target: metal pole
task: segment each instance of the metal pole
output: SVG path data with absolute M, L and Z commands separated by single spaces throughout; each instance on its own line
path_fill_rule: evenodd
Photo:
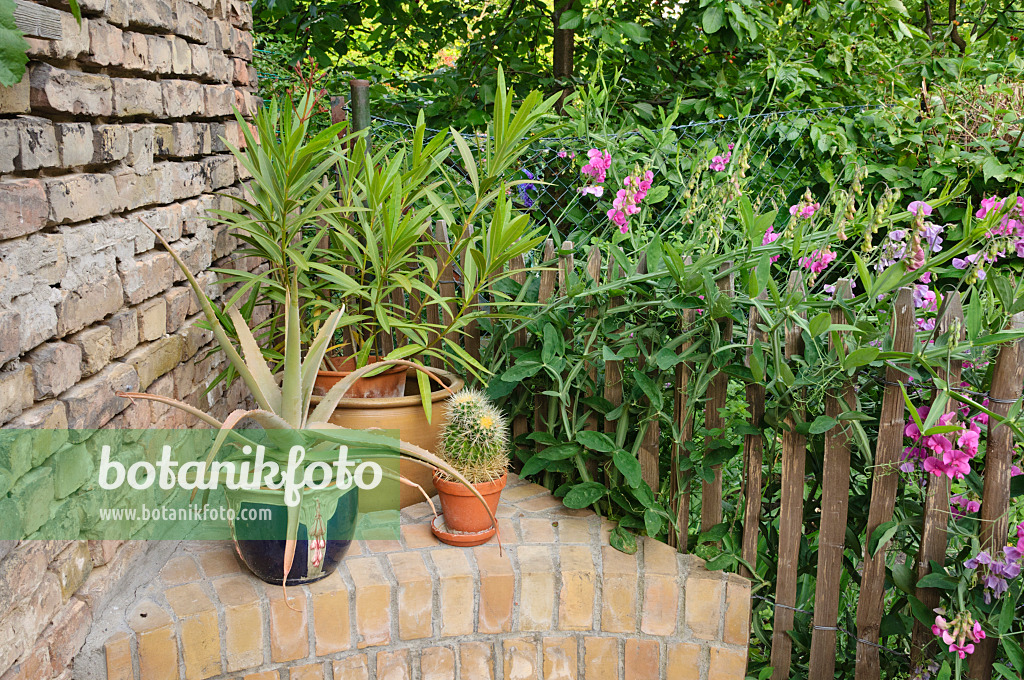
M 350 81 L 351 96 L 350 96 L 352 119 L 352 132 L 367 130 L 367 151 L 370 152 L 370 139 L 369 132 L 370 124 L 369 91 L 369 81 L 360 79 Z

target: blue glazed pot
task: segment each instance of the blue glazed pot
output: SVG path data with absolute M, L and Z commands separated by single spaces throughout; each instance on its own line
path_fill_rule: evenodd
M 354 486 L 342 493 L 331 489 L 323 491 L 306 491 L 298 511 L 300 517 L 295 554 L 285 585 L 298 585 L 317 581 L 333 573 L 351 546 L 358 518 L 358 488 Z M 264 490 L 228 491 L 227 497 L 238 518 L 231 522 L 233 540 L 239 556 L 253 574 L 266 583 L 282 585 L 289 510 L 280 491 Z

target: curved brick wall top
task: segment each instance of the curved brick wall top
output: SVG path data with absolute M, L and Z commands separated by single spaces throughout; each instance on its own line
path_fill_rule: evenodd
M 104 616 L 75 666 L 75 677 L 84 680 L 163 680 L 221 678 L 252 680 L 437 680 L 461 678 L 465 680 L 654 680 L 742 680 L 746 668 L 750 583 L 737 576 L 707 571 L 699 558 L 678 554 L 663 544 L 643 538 L 636 556 L 628 556 L 608 546 L 609 523 L 590 512 L 567 510 L 542 487 L 512 479 L 498 511 L 505 550 L 500 555 L 495 542 L 467 550 L 440 545 L 428 530 L 430 512 L 425 503 L 403 510 L 402 541 L 360 542 L 331 577 L 311 586 L 289 588 L 289 610 L 279 587 L 267 586 L 246 572 L 228 543 L 182 543 L 153 581 Z
M 84 20 L 78 25 L 62 0 L 38 0 L 60 12 L 61 40 L 30 39 L 30 68 L 19 85 L 0 89 L 0 426 L 12 428 L 186 427 L 191 421 L 168 407 L 116 398 L 117 389 L 139 389 L 183 399 L 223 417 L 243 402 L 243 386 L 205 392 L 224 357 L 207 353 L 213 335 L 197 326 L 199 308 L 168 253 L 157 247 L 140 217 L 161 230 L 215 297 L 222 292 L 208 266 L 229 266 L 236 241 L 206 218 L 209 208 L 231 209 L 231 202 L 217 192 L 240 193 L 244 176 L 223 141 L 242 142 L 232 105 L 249 114 L 255 105 L 250 6 L 242 0 L 79 0 Z M 47 523 L 76 527 L 85 490 L 94 481 L 94 463 L 80 445 L 83 433 L 53 436 L 49 450 L 0 450 L 0 528 L 25 540 L 0 541 L 0 679 L 5 680 L 70 680 L 70 664 L 88 636 L 94 617 L 121 588 L 154 545 L 134 542 L 36 540 Z

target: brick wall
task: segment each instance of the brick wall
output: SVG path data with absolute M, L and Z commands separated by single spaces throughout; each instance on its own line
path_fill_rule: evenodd
M 223 363 L 219 355 L 206 356 L 211 335 L 197 326 L 198 307 L 180 272 L 139 220 L 144 217 L 172 242 L 214 297 L 221 292 L 206 267 L 226 263 L 236 245 L 223 228 L 214 228 L 205 216 L 210 208 L 230 209 L 230 201 L 214 192 L 240 192 L 240 171 L 222 140 L 242 145 L 232 106 L 247 114 L 255 107 L 250 6 L 239 0 L 81 0 L 82 26 L 58 3 L 64 36 L 57 41 L 30 39 L 30 70 L 18 86 L 0 89 L 0 424 L 7 428 L 183 427 L 193 425 L 176 410 L 147 403 L 130 404 L 114 395 L 117 390 L 141 389 L 189 401 L 222 416 L 242 401 L 241 385 L 202 394 Z M 0 450 L 0 519 L 5 535 L 20 535 L 29 540 L 0 542 L 0 678 L 69 678 L 69 665 L 83 643 L 94 618 L 150 547 L 142 542 L 32 540 L 45 522 L 79 522 L 78 505 L 94 469 L 76 437 L 57 435 L 49 451 Z

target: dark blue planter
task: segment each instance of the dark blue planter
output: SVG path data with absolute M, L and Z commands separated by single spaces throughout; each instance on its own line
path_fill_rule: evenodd
M 294 560 L 284 585 L 298 585 L 317 581 L 332 574 L 350 548 L 358 518 L 358 488 L 354 487 L 341 496 L 307 492 L 303 500 L 303 514 L 299 525 Z M 245 491 L 244 497 L 231 504 L 236 510 L 247 511 L 254 510 L 261 519 L 236 520 L 232 523 L 234 543 L 240 557 L 253 574 L 265 582 L 277 585 L 282 585 L 287 529 L 288 511 L 279 492 L 265 491 Z M 267 502 L 260 502 L 254 495 L 266 494 Z M 267 510 L 271 518 L 265 519 Z

